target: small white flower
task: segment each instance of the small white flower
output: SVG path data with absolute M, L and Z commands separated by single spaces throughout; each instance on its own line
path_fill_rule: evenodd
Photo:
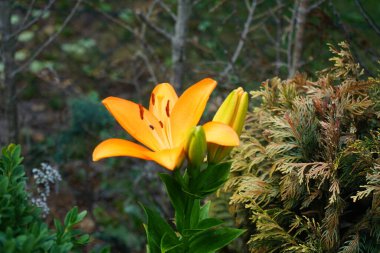
M 33 196 L 30 197 L 31 203 L 38 207 L 42 208 L 42 217 L 46 217 L 50 210 L 47 204 L 47 199 L 50 195 L 50 189 L 51 185 L 55 184 L 62 180 L 62 178 L 58 170 L 54 168 L 50 165 L 46 163 L 41 163 L 41 169 L 35 168 L 32 169 L 33 176 L 37 189 L 38 196 L 35 197 Z

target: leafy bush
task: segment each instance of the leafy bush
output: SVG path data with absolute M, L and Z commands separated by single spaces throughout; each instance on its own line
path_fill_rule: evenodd
M 14 253 L 43 252 L 59 253 L 70 252 L 76 252 L 89 241 L 89 235 L 83 234 L 79 231 L 74 229 L 75 225 L 82 221 L 86 214 L 86 211 L 79 213 L 76 207 L 68 212 L 63 223 L 57 220 L 54 221 L 55 229 L 51 230 L 45 222 L 40 218 L 41 209 L 31 204 L 28 199 L 28 194 L 26 191 L 26 180 L 24 168 L 21 163 L 23 159 L 20 155 L 21 151 L 20 146 L 10 145 L 3 149 L 0 159 L 0 252 Z
M 247 219 L 250 233 L 248 244 L 252 252 L 380 252 L 380 106 L 380 79 L 364 78 L 363 71 L 354 61 L 349 49 L 345 43 L 341 43 L 338 49 L 332 47 L 334 66 L 319 73 L 316 81 L 309 80 L 306 76 L 300 75 L 288 80 L 273 79 L 263 82 L 261 90 L 251 92 L 252 98 L 261 98 L 261 102 L 249 115 L 242 144 L 233 156 L 233 175 L 225 187 L 232 192 L 231 203 L 240 210 L 239 214 Z
M 68 104 L 70 113 L 70 123 L 67 129 L 61 133 L 56 144 L 61 147 L 55 156 L 57 161 L 66 161 L 72 159 L 82 159 L 88 157 L 88 152 L 94 145 L 97 140 L 98 136 L 104 137 L 105 131 L 111 127 L 112 119 L 108 113 L 101 104 L 97 92 L 90 92 L 88 95 L 70 99 Z

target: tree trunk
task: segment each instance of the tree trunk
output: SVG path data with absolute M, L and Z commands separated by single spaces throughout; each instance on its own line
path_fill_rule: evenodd
M 172 65 L 173 63 L 172 71 L 172 75 L 171 82 L 177 90 L 181 90 L 183 79 L 184 74 L 185 56 L 185 47 L 187 30 L 188 22 L 191 12 L 192 2 L 191 0 L 178 0 L 177 13 L 177 17 L 175 27 L 175 31 L 174 35 L 172 39 Z
M 10 38 L 12 33 L 11 15 L 12 11 L 12 0 L 0 0 L 0 26 L 1 42 L 0 49 L 1 47 L 0 55 L 2 64 L 3 62 L 4 69 L 2 81 L 2 88 L 5 89 L 3 100 L 5 103 L 5 116 L 7 124 L 7 142 L 18 143 L 18 115 L 17 106 L 16 91 L 14 74 L 13 73 L 15 65 L 14 58 L 14 41 Z
M 276 28 L 275 47 L 276 62 L 275 65 L 275 75 L 279 77 L 281 66 L 282 61 L 281 56 L 281 46 L 282 34 L 283 30 L 282 23 L 284 13 L 281 7 L 283 5 L 282 0 L 277 0 L 276 2 L 279 7 L 280 12 L 279 13 L 279 14 L 274 13 L 274 17 Z
M 294 42 L 292 58 L 291 65 L 289 72 L 289 77 L 293 77 L 299 68 L 300 66 L 303 48 L 303 44 L 305 28 L 306 20 L 308 12 L 308 8 L 309 0 L 299 0 L 298 11 L 297 10 L 296 22 L 296 26 L 295 28 L 296 32 Z

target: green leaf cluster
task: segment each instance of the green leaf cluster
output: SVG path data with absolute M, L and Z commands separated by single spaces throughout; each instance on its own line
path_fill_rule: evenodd
M 291 79 L 283 80 L 276 78 L 263 82 L 260 90 L 251 92 L 252 97 L 260 102 L 249 114 L 243 135 L 242 145 L 234 152 L 231 177 L 224 188 L 232 193 L 231 203 L 238 210 L 237 215 L 249 222 L 249 237 L 247 241 L 251 252 L 313 252 L 317 253 L 380 252 L 380 115 L 379 111 L 380 97 L 380 78 L 364 77 L 362 68 L 354 61 L 347 43 L 340 43 L 338 48 L 331 46 L 333 66 L 318 73 L 318 80 L 312 80 L 300 74 Z
M 81 233 L 79 230 L 74 229 L 74 226 L 83 220 L 86 215 L 86 211 L 78 213 L 78 208 L 74 208 L 68 212 L 63 224 L 58 220 L 54 220 L 55 230 L 50 229 L 46 223 L 40 218 L 40 209 L 34 206 L 29 202 L 26 190 L 26 180 L 24 168 L 22 164 L 21 150 L 20 146 L 14 145 L 10 145 L 3 149 L 0 158 L 0 252 L 15 253 L 42 252 L 60 253 L 71 252 L 76 252 L 89 241 L 89 235 Z
M 229 177 L 230 167 L 230 163 L 214 164 L 205 165 L 203 169 L 196 167 L 189 167 L 182 175 L 178 169 L 174 171 L 173 175 L 165 174 L 159 174 L 165 185 L 172 204 L 175 210 L 175 224 L 168 224 L 158 213 L 148 208 L 145 208 L 147 218 L 147 222 L 145 226 L 148 244 L 148 253 L 162 252 L 181 253 L 185 252 L 198 253 L 211 253 L 225 246 L 245 232 L 245 230 L 225 227 L 222 220 L 209 217 L 210 202 L 202 204 L 201 200 L 207 196 L 213 193 L 222 186 Z

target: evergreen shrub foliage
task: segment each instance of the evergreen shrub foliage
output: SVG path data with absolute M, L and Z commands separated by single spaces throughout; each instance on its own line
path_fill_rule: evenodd
M 21 163 L 23 159 L 20 155 L 21 151 L 20 146 L 10 145 L 3 149 L 0 158 L 0 252 L 15 253 L 27 253 L 31 252 L 35 253 L 44 252 L 58 253 L 73 252 L 81 252 L 79 249 L 89 241 L 89 235 L 83 234 L 74 228 L 75 225 L 82 221 L 86 214 L 85 210 L 79 214 L 77 208 L 71 209 L 67 214 L 63 223 L 57 220 L 54 221 L 55 229 L 50 229 L 46 223 L 41 218 L 41 208 L 31 205 L 26 188 L 26 180 L 24 168 Z
M 318 73 L 318 78 L 314 81 L 309 79 L 304 75 L 297 75 L 293 79 L 283 80 L 276 78 L 263 82 L 260 90 L 251 92 L 252 97 L 261 103 L 249 113 L 241 146 L 233 153 L 232 175 L 224 188 L 232 192 L 231 203 L 237 209 L 237 213 L 249 220 L 249 234 L 248 245 L 251 252 L 337 252 L 341 253 L 356 252 L 380 252 L 380 79 L 364 77 L 364 71 L 355 63 L 348 47 L 345 43 L 341 43 L 337 49 L 331 46 L 333 66 Z
M 112 118 L 107 111 L 101 104 L 98 94 L 95 92 L 90 92 L 89 94 L 70 99 L 68 103 L 68 107 L 70 114 L 70 122 L 68 128 L 63 131 L 55 138 L 58 140 L 51 145 L 59 145 L 60 148 L 55 155 L 55 159 L 60 162 L 66 162 L 75 159 L 87 159 L 89 150 L 93 147 L 97 136 L 104 137 L 109 129 L 112 125 Z

